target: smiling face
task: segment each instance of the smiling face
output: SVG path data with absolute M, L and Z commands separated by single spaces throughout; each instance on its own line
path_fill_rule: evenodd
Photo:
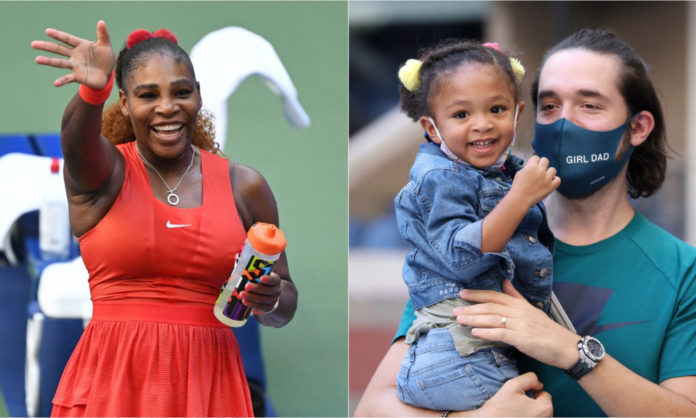
M 492 65 L 477 63 L 465 63 L 452 72 L 442 77 L 433 96 L 429 99 L 429 107 L 438 130 L 443 138 L 439 137 L 434 127 L 427 117 L 422 117 L 420 122 L 434 142 L 440 143 L 442 138 L 455 155 L 475 167 L 482 168 L 493 165 L 501 154 L 505 152 L 512 142 L 515 131 L 515 89 L 508 77 L 499 69 Z M 520 114 L 524 104 L 520 103 Z
M 143 152 L 162 159 L 173 159 L 180 158 L 188 148 L 191 142 L 201 103 L 198 86 L 187 62 L 168 53 L 153 52 L 145 57 L 139 65 L 124 78 L 124 89 L 119 92 L 120 107 L 123 114 L 130 118 L 138 145 Z

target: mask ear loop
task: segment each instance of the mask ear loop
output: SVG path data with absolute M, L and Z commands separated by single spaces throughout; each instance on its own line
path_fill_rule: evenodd
M 517 136 L 517 134 L 516 129 L 518 124 L 519 108 L 519 102 L 515 107 L 515 112 L 513 120 L 513 138 L 510 145 L 507 150 L 506 154 L 509 155 L 512 153 L 512 149 L 516 142 Z
M 441 142 L 444 142 L 444 140 L 437 127 L 433 118 L 432 117 L 428 117 L 428 119 L 433 126 L 433 127 L 439 138 Z M 427 132 L 426 133 L 427 135 Z
M 629 117 L 629 118 L 626 122 L 626 129 L 624 134 L 628 133 L 628 139 L 627 137 L 628 146 L 624 153 L 622 157 L 619 161 L 625 163 L 632 153 L 635 148 L 637 148 L 630 143 L 630 136 L 631 136 L 630 132 L 633 128 L 632 129 L 631 122 L 642 112 L 640 111 L 633 115 Z M 618 153 L 614 157 L 614 161 L 617 161 Z
M 517 118 L 519 114 L 519 104 L 516 104 L 513 122 L 513 138 L 506 151 L 502 153 L 492 167 L 498 169 L 504 167 L 504 163 L 512 153 L 512 149 L 516 141 L 516 136 Z M 432 125 L 441 142 L 440 147 L 441 151 L 447 155 L 452 160 L 467 165 L 471 165 L 454 154 L 447 145 L 443 137 L 439 131 L 432 116 L 428 118 Z M 425 138 L 432 142 L 432 140 L 425 131 Z
M 513 138 L 510 146 L 506 153 L 510 154 L 512 148 L 516 142 L 516 129 L 518 124 L 517 120 L 519 113 L 519 104 L 516 104 L 515 108 L 515 112 L 513 120 L 514 127 L 513 128 Z M 432 117 L 428 117 L 428 121 L 429 120 L 433 126 L 441 142 L 445 142 L 437 127 Z M 424 133 L 424 138 L 430 142 L 433 142 L 426 130 Z
M 439 145 L 442 152 L 448 156 L 452 160 L 466 165 L 470 165 L 463 160 L 454 153 L 447 145 L 443 137 L 439 131 L 437 127 L 433 118 L 428 116 L 428 119 L 431 123 L 440 140 L 441 141 Z M 429 138 L 426 133 L 426 138 Z
M 519 113 L 519 104 L 516 104 L 515 108 L 515 112 L 513 122 L 513 137 L 511 142 L 506 151 L 502 153 L 494 165 L 494 167 L 499 168 L 504 168 L 504 164 L 508 157 L 512 155 L 512 149 L 516 142 L 516 136 L 517 120 Z

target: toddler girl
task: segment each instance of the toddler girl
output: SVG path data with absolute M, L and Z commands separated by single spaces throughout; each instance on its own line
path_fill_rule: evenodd
M 500 291 L 504 279 L 510 279 L 517 290 L 536 306 L 548 312 L 550 305 L 553 237 L 547 227 L 542 199 L 559 186 L 560 180 L 546 158 L 532 157 L 526 163 L 510 154 L 524 102 L 519 102 L 519 87 L 525 70 L 517 59 L 508 57 L 499 51 L 497 44 L 478 44 L 470 42 L 451 42 L 425 52 L 420 60 L 408 60 L 399 72 L 402 109 L 425 129 L 428 142 L 421 145 L 410 172 L 409 181 L 395 199 L 398 226 L 401 235 L 415 247 L 406 257 L 403 274 L 417 316 L 405 339 L 411 346 L 397 377 L 398 394 L 402 401 L 414 406 L 436 410 L 469 410 L 477 408 L 495 393 L 506 380 L 519 374 L 509 346 L 473 337 L 469 328 L 457 324 L 452 308 L 469 304 L 457 296 L 461 289 L 492 289 Z M 490 320 L 505 328 L 507 318 L 497 316 Z

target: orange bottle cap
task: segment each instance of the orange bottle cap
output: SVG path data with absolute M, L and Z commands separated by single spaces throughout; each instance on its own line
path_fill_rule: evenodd
M 283 233 L 278 227 L 272 224 L 258 222 L 254 224 L 249 230 L 247 234 L 247 238 L 252 247 L 263 254 L 272 255 L 280 253 L 286 248 L 286 241 Z

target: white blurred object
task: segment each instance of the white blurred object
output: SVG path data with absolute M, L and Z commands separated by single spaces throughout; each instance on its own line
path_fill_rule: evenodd
M 88 281 L 88 273 L 81 257 L 77 257 L 73 261 L 53 263 L 46 266 L 42 272 L 38 287 L 37 296 L 40 309 L 45 316 L 55 318 L 68 318 L 88 320 L 92 314 L 92 306 Z
M 66 260 L 70 254 L 71 234 L 69 219 L 69 212 L 60 158 L 53 158 L 49 168 L 51 173 L 46 179 L 42 191 L 42 201 L 39 210 L 39 246 L 43 260 L 59 261 Z
M 271 44 L 262 37 L 241 27 L 227 27 L 205 35 L 192 49 L 190 55 L 201 89 L 201 94 L 205 107 L 215 114 L 215 125 L 217 141 L 224 150 L 226 138 L 227 112 L 227 100 L 243 80 L 252 75 L 261 76 L 272 91 L 280 96 L 284 102 L 286 119 L 296 128 L 307 128 L 310 124 L 310 119 L 297 99 L 297 91 L 279 57 Z
M 19 153 L 10 153 L 0 157 L 0 180 L 0 196 L 4 196 L 0 209 L 0 237 L 2 244 L 2 248 L 11 264 L 17 264 L 10 243 L 10 230 L 15 221 L 22 215 L 31 211 L 38 210 L 41 205 L 44 186 L 52 175 L 49 169 L 52 158 Z M 61 195 L 67 206 L 67 200 L 64 183 L 61 181 L 56 183 L 56 195 Z M 62 173 L 58 173 L 62 181 Z
M 25 403 L 28 417 L 36 417 L 39 409 L 40 397 L 40 376 L 41 378 L 39 358 L 43 328 L 44 316 L 41 312 L 37 312 L 28 318 L 27 322 L 26 345 L 25 376 Z
M 41 274 L 38 286 L 37 297 L 40 310 L 28 318 L 27 325 L 26 348 L 27 352 L 25 366 L 25 400 L 28 417 L 36 416 L 40 408 L 40 396 L 41 366 L 39 357 L 44 329 L 44 318 L 82 319 L 85 326 L 93 314 L 88 281 L 88 273 L 81 257 L 78 257 L 68 262 L 57 262 L 50 264 L 44 268 Z

